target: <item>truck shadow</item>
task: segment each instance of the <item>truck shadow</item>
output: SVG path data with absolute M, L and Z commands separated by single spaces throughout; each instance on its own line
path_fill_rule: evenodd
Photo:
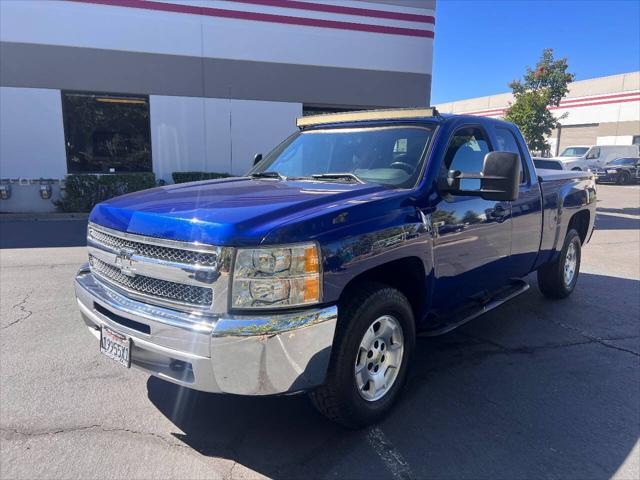
M 640 230 L 640 218 L 626 218 L 603 214 L 604 215 L 597 215 L 595 225 L 595 230 Z
M 87 218 L 77 219 L 33 220 L 16 220 L 0 219 L 0 249 L 25 248 L 75 247 L 86 246 Z
M 597 211 L 605 213 L 615 213 L 631 215 L 640 215 L 640 208 L 636 207 L 611 208 L 602 207 L 598 206 Z
M 610 478 L 624 463 L 638 439 L 638 393 L 640 381 L 637 375 L 639 351 L 640 281 L 582 273 L 578 290 L 566 301 L 547 301 L 533 288 L 515 300 L 443 337 L 419 339 L 409 382 L 397 407 L 378 427 L 393 444 L 384 446 L 399 453 L 415 478 L 533 478 L 567 476 L 573 478 Z M 273 397 L 240 397 L 193 392 L 151 377 L 147 384 L 149 400 L 182 432 L 173 435 L 202 455 L 230 459 L 262 475 L 279 478 L 361 477 L 390 478 L 392 473 L 371 443 L 371 429 L 347 431 L 318 415 L 304 395 Z

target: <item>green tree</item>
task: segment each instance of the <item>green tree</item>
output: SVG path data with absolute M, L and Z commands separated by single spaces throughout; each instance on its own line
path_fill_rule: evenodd
M 505 119 L 516 124 L 521 130 L 530 149 L 534 151 L 546 152 L 549 148 L 546 138 L 551 134 L 552 130 L 558 127 L 565 114 L 557 118 L 549 111 L 548 107 L 557 106 L 568 91 L 568 84 L 573 81 L 575 75 L 567 72 L 568 66 L 566 58 L 555 60 L 552 49 L 545 49 L 535 68 L 527 67 L 523 80 L 515 80 L 509 84 L 515 99 L 506 111 Z
M 463 223 L 474 224 L 479 223 L 482 221 L 478 214 L 474 211 L 472 210 L 468 210 L 464 215 L 462 221 Z

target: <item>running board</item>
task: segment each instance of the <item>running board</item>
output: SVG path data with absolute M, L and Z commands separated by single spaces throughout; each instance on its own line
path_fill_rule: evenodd
M 444 321 L 428 329 L 422 331 L 417 335 L 430 337 L 444 334 L 492 310 L 513 298 L 525 292 L 531 287 L 523 280 L 513 280 L 511 284 L 505 288 L 497 292 L 488 302 L 478 306 L 466 308 Z

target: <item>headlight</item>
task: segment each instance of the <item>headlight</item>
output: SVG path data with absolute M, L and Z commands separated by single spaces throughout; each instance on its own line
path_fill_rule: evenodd
M 237 250 L 233 274 L 231 308 L 276 308 L 300 306 L 318 303 L 320 299 L 319 253 L 315 243 L 306 243 L 291 246 L 259 248 L 241 248 Z

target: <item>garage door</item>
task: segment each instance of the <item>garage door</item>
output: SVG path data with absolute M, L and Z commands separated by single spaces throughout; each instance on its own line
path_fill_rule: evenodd
M 559 152 L 562 152 L 567 146 L 576 145 L 595 145 L 597 136 L 598 124 L 586 124 L 584 125 L 562 126 L 560 132 L 560 141 Z

